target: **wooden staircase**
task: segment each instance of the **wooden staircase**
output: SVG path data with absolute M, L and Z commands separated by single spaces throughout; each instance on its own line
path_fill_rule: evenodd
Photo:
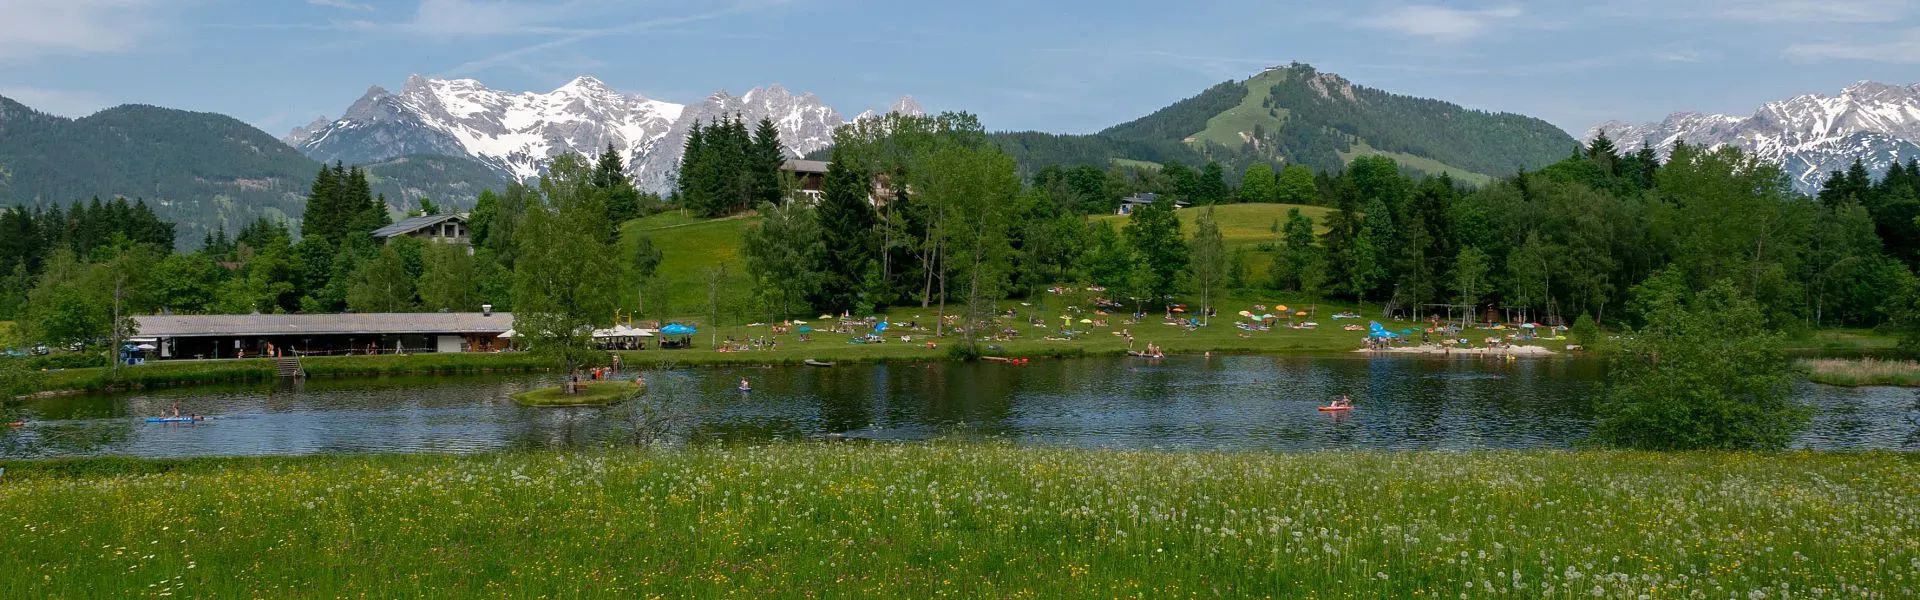
M 283 379 L 304 378 L 306 374 L 301 364 L 300 359 L 296 356 L 284 356 L 276 359 L 276 369 L 278 377 Z

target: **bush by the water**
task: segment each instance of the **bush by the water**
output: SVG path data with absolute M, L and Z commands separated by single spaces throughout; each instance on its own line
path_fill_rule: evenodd
M 1649 300 L 1649 322 L 1622 342 L 1609 375 L 1609 395 L 1601 404 L 1596 437 L 1614 445 L 1645 449 L 1768 449 L 1785 447 L 1810 419 L 1810 410 L 1790 399 L 1791 371 L 1782 349 L 1782 335 L 1769 329 L 1758 305 L 1724 280 L 1690 298 L 1671 296 Z
M 1360 598 L 1914 597 L 1920 586 L 1920 504 L 1911 500 L 1920 478 L 1912 457 L 1887 453 L 1789 454 L 1592 452 L 1305 453 L 1301 454 L 1124 452 L 937 443 L 929 444 L 800 444 L 684 450 L 448 456 L 364 456 L 256 459 L 11 461 L 0 495 L 0 576 L 10 597 L 768 597 L 879 598 L 960 596 L 1019 598 L 1199 597 Z

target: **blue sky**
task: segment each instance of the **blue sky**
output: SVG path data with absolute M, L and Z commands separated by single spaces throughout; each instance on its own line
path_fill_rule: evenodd
M 911 94 L 932 110 L 972 110 L 992 128 L 1087 132 L 1133 118 L 1224 80 L 1244 78 L 1266 66 L 1301 60 L 1375 88 L 1542 117 L 1576 134 L 1603 119 L 1653 120 L 1680 109 L 1747 114 L 1764 101 L 1809 92 L 1832 92 L 1856 80 L 1920 83 L 1920 3 L 1912 0 L 1613 0 L 1605 2 L 1352 1 L 1346 2 L 1227 1 L 1195 2 L 752 0 L 687 1 L 522 0 L 0 0 L 0 94 L 56 114 L 78 116 L 114 104 L 134 102 L 230 114 L 278 135 L 319 115 L 337 116 L 371 84 L 397 89 L 409 74 L 477 79 L 498 90 L 549 90 L 580 74 L 592 74 L 618 90 L 687 103 L 718 89 L 738 91 L 775 82 L 818 95 L 847 115 Z

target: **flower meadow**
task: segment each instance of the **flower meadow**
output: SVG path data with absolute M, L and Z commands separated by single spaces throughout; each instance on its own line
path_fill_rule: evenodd
M 6 597 L 796 597 L 1728 598 L 1920 598 L 1920 456 L 1890 453 L 1793 453 L 1777 454 L 1574 452 L 1372 453 L 1211 453 L 1084 450 L 951 442 L 912 444 L 806 443 L 666 450 L 147 461 L 100 459 L 10 463 L 0 489 L 0 593 Z

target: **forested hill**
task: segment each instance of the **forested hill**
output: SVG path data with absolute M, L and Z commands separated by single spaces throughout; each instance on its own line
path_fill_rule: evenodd
M 1268 70 L 1243 81 L 1222 83 L 1144 117 L 1089 135 L 1060 135 L 1030 132 L 996 133 L 996 139 L 1030 171 L 1052 165 L 1102 164 L 1118 160 L 1195 163 L 1218 160 L 1234 173 L 1255 162 L 1298 163 L 1322 170 L 1340 170 L 1356 156 L 1385 154 L 1406 168 L 1430 173 L 1447 172 L 1470 182 L 1542 167 L 1566 157 L 1578 144 L 1569 134 L 1544 121 L 1522 115 L 1471 110 L 1447 102 L 1400 95 L 1358 85 L 1301 63 Z
M 194 244 L 220 225 L 234 233 L 258 217 L 296 221 L 303 210 L 307 190 L 320 164 L 260 130 L 229 116 L 140 105 L 117 106 L 76 120 L 42 113 L 0 96 L 0 205 L 66 204 L 90 199 L 120 196 L 143 199 L 162 218 L 176 223 L 181 243 Z M 385 193 L 398 210 L 426 196 L 444 205 L 469 206 L 480 189 L 499 185 L 499 177 L 463 159 L 444 157 L 408 157 L 366 167 L 378 193 Z

